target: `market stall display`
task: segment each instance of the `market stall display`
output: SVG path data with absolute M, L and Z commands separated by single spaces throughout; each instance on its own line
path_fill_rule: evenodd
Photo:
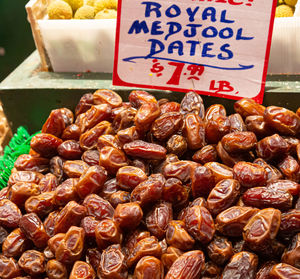
M 275 16 L 278 17 L 290 17 L 294 16 L 295 9 L 297 4 L 298 0 L 278 0 L 277 3 L 276 13 Z
M 124 102 L 118 94 L 110 90 L 98 90 L 94 93 L 82 96 L 75 110 L 75 114 L 67 108 L 53 110 L 42 127 L 42 132 L 33 137 L 29 154 L 20 156 L 16 161 L 7 187 L 0 191 L 0 217 L 2 252 L 0 259 L 0 276 L 4 278 L 14 278 L 25 273 L 31 276 L 55 278 L 53 274 L 59 274 L 60 278 L 95 278 L 132 278 L 143 278 L 147 274 L 152 278 L 234 278 L 298 278 L 300 274 L 298 253 L 300 226 L 299 220 L 300 162 L 300 111 L 294 112 L 284 108 L 274 106 L 264 107 L 249 99 L 242 99 L 234 104 L 235 114 L 228 115 L 224 106 L 217 104 L 205 108 L 200 96 L 192 92 L 187 93 L 180 103 L 163 99 L 158 100 L 152 95 L 143 91 L 131 91 L 128 102 Z

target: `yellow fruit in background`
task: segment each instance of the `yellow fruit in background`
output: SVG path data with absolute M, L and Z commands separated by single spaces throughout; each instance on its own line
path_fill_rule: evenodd
M 76 12 L 76 10 L 82 6 L 83 6 L 84 2 L 84 0 L 63 0 L 66 2 L 70 5 L 74 13 Z
M 297 3 L 297 0 L 285 0 L 285 4 L 289 5 L 290 6 L 295 7 Z
M 284 0 L 278 0 L 277 2 L 277 6 L 280 6 L 278 5 L 284 4 Z
M 117 11 L 113 9 L 105 9 L 101 11 L 96 14 L 95 19 L 113 19 L 117 18 Z
M 95 0 L 85 0 L 84 3 L 84 5 L 93 6 L 94 6 L 94 4 Z
M 74 19 L 94 19 L 95 15 L 95 11 L 94 7 L 86 5 L 84 5 L 77 10 L 75 14 Z
M 71 19 L 73 14 L 72 9 L 68 3 L 58 0 L 50 3 L 47 9 L 47 12 L 49 19 Z
M 101 11 L 101 10 L 108 9 L 117 9 L 117 2 L 118 4 L 117 0 L 95 0 L 94 5 L 96 12 L 97 13 Z
M 275 16 L 278 17 L 293 17 L 294 11 L 295 10 L 291 7 L 287 5 L 281 5 L 277 7 L 276 10 Z

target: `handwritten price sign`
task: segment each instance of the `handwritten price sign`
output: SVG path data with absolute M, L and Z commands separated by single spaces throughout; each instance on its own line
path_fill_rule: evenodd
M 163 0 L 149 1 L 141 1 L 119 0 L 113 84 L 127 86 L 179 91 L 188 91 L 192 90 L 202 94 L 217 96 L 234 99 L 245 97 L 254 98 L 257 102 L 262 102 L 266 77 L 274 16 L 277 0 L 194 0 L 172 1 Z

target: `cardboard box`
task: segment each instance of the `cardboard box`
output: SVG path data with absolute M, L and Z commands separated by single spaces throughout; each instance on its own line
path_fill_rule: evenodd
M 31 25 L 35 43 L 41 57 L 42 70 L 46 71 L 51 70 L 55 72 L 95 72 L 112 73 L 113 68 L 115 37 L 116 20 L 112 19 L 94 20 L 47 20 L 47 7 L 51 0 L 31 0 L 26 6 L 29 21 Z M 300 0 L 297 5 L 294 17 L 286 18 L 275 18 L 271 51 L 268 72 L 268 74 L 300 74 L 300 51 L 298 47 L 300 44 L 300 36 L 298 36 L 300 29 Z

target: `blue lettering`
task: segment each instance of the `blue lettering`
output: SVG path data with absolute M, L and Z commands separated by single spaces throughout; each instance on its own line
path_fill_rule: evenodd
M 232 58 L 233 58 L 233 52 L 227 48 L 231 47 L 230 46 L 229 44 L 224 44 L 224 45 L 220 47 L 220 50 L 226 54 L 228 55 L 224 56 L 222 55 L 224 54 L 219 54 L 218 57 L 218 59 L 223 60 L 228 60 Z
M 209 46 L 213 46 L 215 44 L 213 43 L 205 43 L 203 46 L 202 53 L 202 57 L 208 57 L 212 58 L 216 56 L 217 55 L 213 55 L 208 53 L 209 51 L 214 50 Z
M 227 11 L 225 10 L 224 9 L 221 13 L 221 15 L 220 22 L 223 23 L 233 23 L 236 21 L 232 20 L 226 19 L 226 15 Z
M 204 29 L 203 28 L 202 35 L 203 37 L 208 38 L 213 38 L 217 36 L 218 35 L 218 31 L 215 27 L 211 26 L 208 27 Z
M 142 4 L 146 5 L 145 10 L 145 17 L 150 17 L 151 12 L 155 12 L 157 18 L 161 17 L 161 11 L 160 13 L 161 4 L 154 2 L 149 1 L 145 1 L 140 4 Z
M 175 34 L 181 31 L 182 27 L 180 23 L 174 22 L 168 22 L 167 25 L 169 25 L 169 31 L 167 35 L 165 36 L 165 40 L 167 40 L 170 36 Z
M 164 32 L 160 30 L 161 28 L 160 23 L 161 25 L 161 21 L 154 21 L 152 25 L 151 31 L 151 35 L 160 35 L 164 33 Z
M 222 39 L 228 39 L 232 37 L 233 37 L 234 32 L 233 32 L 232 28 L 228 27 L 227 28 L 221 29 L 219 32 L 219 37 Z
M 192 27 L 190 28 L 190 32 L 189 34 L 189 29 L 186 29 L 183 33 L 185 37 L 195 37 L 197 33 L 197 27 L 201 27 L 203 25 L 201 24 L 187 24 L 187 27 Z
M 145 34 L 149 32 L 148 26 L 147 25 L 145 21 L 139 22 L 139 20 L 135 20 L 137 21 L 134 21 L 131 27 L 128 32 L 128 34 L 132 34 L 134 31 L 136 35 L 137 34 L 141 33 L 142 30 Z
M 251 40 L 255 37 L 243 37 L 243 28 L 239 28 L 241 29 L 238 29 L 237 33 L 236 40 Z
M 200 45 L 200 42 L 198 41 L 188 40 L 190 41 L 186 41 L 186 43 L 191 44 L 190 49 L 190 56 L 194 56 L 195 54 L 197 45 Z
M 181 10 L 180 9 L 177 5 L 174 4 L 172 5 L 167 9 L 165 13 L 167 17 L 171 18 L 179 16 L 181 14 Z
M 190 22 L 194 22 L 195 18 L 195 16 L 197 12 L 199 9 L 198 5 L 193 11 L 191 8 L 189 8 L 186 10 L 189 17 L 189 20 Z
M 151 42 L 150 53 L 145 57 L 147 58 L 151 58 L 152 56 L 161 52 L 164 51 L 165 48 L 164 44 L 160 41 L 155 39 L 149 39 L 148 42 Z
M 168 54 L 173 54 L 176 49 L 178 50 L 178 55 L 181 56 L 183 55 L 183 43 L 180 41 L 175 41 L 171 43 L 168 48 Z
M 207 7 L 209 8 L 204 9 L 202 16 L 202 20 L 207 20 L 210 16 L 210 20 L 213 22 L 216 22 L 217 21 L 216 16 L 216 9 L 212 7 Z

